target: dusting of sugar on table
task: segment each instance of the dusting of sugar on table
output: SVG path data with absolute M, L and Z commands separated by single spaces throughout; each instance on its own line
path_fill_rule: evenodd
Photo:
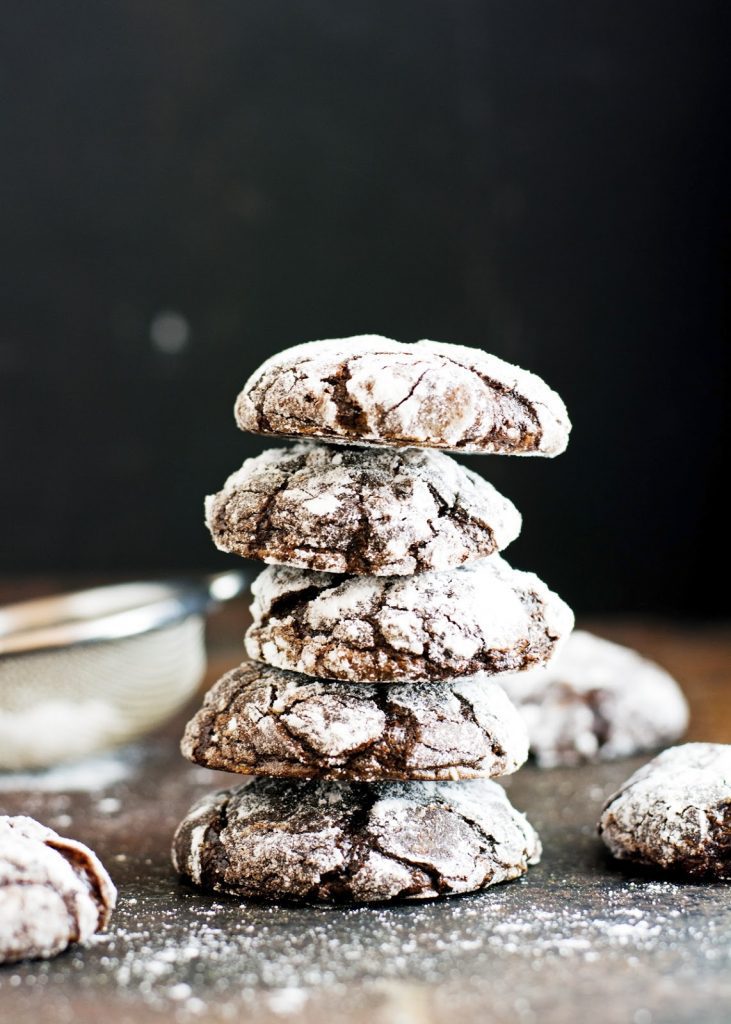
M 105 1024 L 146 1024 L 150 1021 L 265 1024 L 283 1020 L 311 1024 L 423 1024 L 560 1024 L 591 1019 L 592 1024 L 684 1024 L 696 1018 L 706 1024 L 726 1024 L 731 998 L 731 892 L 728 886 L 682 884 L 662 877 L 636 876 L 611 863 L 593 829 L 601 806 L 639 761 L 546 773 L 528 768 L 509 780 L 510 799 L 534 821 L 544 839 L 544 861 L 523 880 L 482 894 L 417 905 L 337 910 L 266 906 L 201 895 L 178 885 L 168 861 L 169 840 L 178 818 L 194 795 L 225 784 L 225 777 L 187 767 L 176 751 L 180 725 L 172 724 L 169 736 L 113 754 L 127 764 L 127 773 L 102 789 L 28 794 L 18 789 L 1 792 L 0 804 L 11 813 L 21 812 L 30 799 L 39 820 L 66 813 L 80 839 L 93 842 L 120 888 L 120 902 L 109 933 L 97 937 L 91 946 L 46 963 L 28 963 L 0 971 L 0 1007 L 13 1024 L 36 1024 L 41 1010 L 52 1007 L 54 1024 L 98 1020 L 103 1008 Z

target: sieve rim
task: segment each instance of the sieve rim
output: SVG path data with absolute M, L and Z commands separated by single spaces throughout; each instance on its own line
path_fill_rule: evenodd
M 197 579 L 159 580 L 119 584 L 85 589 L 8 605 L 0 610 L 0 658 L 140 636 L 204 612 L 212 605 L 239 595 L 248 583 L 248 573 L 237 570 Z

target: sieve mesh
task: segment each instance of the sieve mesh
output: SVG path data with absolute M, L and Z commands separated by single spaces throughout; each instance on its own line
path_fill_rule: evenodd
M 37 768 L 80 757 L 139 736 L 172 715 L 196 689 L 205 671 L 204 619 L 195 614 L 142 635 L 0 658 L 0 769 Z

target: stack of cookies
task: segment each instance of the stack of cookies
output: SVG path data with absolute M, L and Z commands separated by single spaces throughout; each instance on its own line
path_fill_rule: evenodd
M 249 659 L 215 684 L 186 730 L 181 749 L 190 760 L 211 768 L 258 777 L 248 784 L 206 796 L 191 808 L 174 837 L 173 860 L 181 875 L 204 888 L 256 898 L 338 902 L 428 898 L 480 889 L 522 874 L 541 854 L 538 836 L 492 778 L 515 771 L 527 758 L 528 737 L 518 713 L 492 677 L 546 663 L 574 623 L 571 610 L 534 575 L 514 570 L 498 554 L 520 532 L 521 516 L 491 485 L 439 450 L 553 456 L 565 449 L 570 425 L 561 399 L 537 377 L 478 350 L 431 342 L 402 344 L 375 335 L 302 344 L 270 359 L 250 378 L 235 404 L 241 429 L 297 441 L 248 460 L 206 504 L 208 526 L 219 549 L 270 563 L 254 582 L 253 623 L 244 640 Z

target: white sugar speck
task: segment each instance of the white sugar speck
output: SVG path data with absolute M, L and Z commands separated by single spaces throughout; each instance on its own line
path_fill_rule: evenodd
M 0 772 L 0 792 L 22 791 L 37 792 L 91 792 L 101 790 L 120 782 L 128 776 L 132 769 L 132 764 L 118 753 L 113 753 L 62 765 L 46 770 L 30 772 Z
M 298 988 L 284 988 L 271 992 L 268 996 L 268 1003 L 271 1011 L 279 1015 L 287 1015 L 295 1013 L 302 1009 L 307 1001 L 307 993 L 304 989 Z

